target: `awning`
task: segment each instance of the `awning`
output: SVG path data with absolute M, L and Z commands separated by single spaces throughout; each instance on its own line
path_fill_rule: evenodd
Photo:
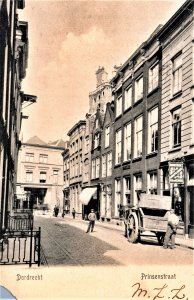
M 86 188 L 82 190 L 79 196 L 79 200 L 80 200 L 82 204 L 87 205 L 91 199 L 94 194 L 96 193 L 97 189 L 97 187 L 89 187 L 91 188 Z

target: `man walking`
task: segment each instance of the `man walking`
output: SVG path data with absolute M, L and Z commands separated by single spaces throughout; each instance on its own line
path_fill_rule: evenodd
M 73 219 L 75 219 L 75 213 L 76 213 L 74 208 L 73 207 L 72 212 Z
M 95 215 L 94 209 L 91 209 L 91 212 L 88 216 L 89 221 L 88 228 L 86 232 L 87 234 L 90 230 L 90 228 L 92 233 L 94 228 L 96 217 L 96 213 Z
M 168 218 L 168 222 L 167 226 L 166 235 L 165 233 L 163 248 L 165 249 L 169 248 L 168 247 L 169 242 L 171 242 L 170 248 L 173 249 L 175 248 L 175 240 L 176 232 L 179 221 L 179 217 L 175 214 L 173 209 L 172 209 Z

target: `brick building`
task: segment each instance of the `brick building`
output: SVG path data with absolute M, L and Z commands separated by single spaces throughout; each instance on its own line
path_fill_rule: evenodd
M 122 205 L 131 204 L 136 205 L 138 202 L 140 192 L 160 194 L 159 174 L 160 156 L 160 117 L 161 81 L 161 49 L 157 37 L 157 33 L 160 29 L 160 25 L 154 32 L 132 55 L 119 69 L 116 75 L 112 80 L 115 106 L 115 112 L 114 133 L 113 138 L 114 142 L 113 161 L 113 179 L 112 183 L 113 193 L 113 204 L 112 217 L 119 218 L 120 214 L 120 209 Z

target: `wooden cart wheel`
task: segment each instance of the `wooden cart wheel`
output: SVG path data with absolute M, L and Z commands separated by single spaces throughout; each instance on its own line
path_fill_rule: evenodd
M 165 234 L 163 233 L 157 232 L 156 234 L 158 241 L 159 245 L 163 245 L 164 241 L 164 238 Z
M 131 213 L 129 216 L 127 226 L 127 237 L 129 242 L 134 243 L 137 241 L 138 237 L 138 219 L 136 213 Z

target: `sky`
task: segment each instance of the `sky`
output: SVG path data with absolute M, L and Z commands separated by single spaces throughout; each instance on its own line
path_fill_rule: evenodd
M 29 30 L 29 53 L 27 74 L 22 83 L 22 91 L 27 94 L 37 95 L 37 102 L 23 109 L 23 114 L 30 117 L 22 120 L 21 138 L 24 142 L 35 135 L 46 142 L 61 139 L 68 140 L 67 133 L 79 120 L 83 120 L 89 109 L 89 93 L 96 89 L 96 77 L 95 73 L 99 66 L 104 66 L 110 80 L 113 76 L 113 66 L 123 64 L 142 42 L 146 40 L 160 23 L 164 25 L 185 1 L 181 0 L 155 0 L 151 1 L 147 0 L 141 1 L 137 0 L 119 1 L 92 1 L 56 0 L 52 1 L 40 0 L 27 0 L 25 9 L 19 11 L 19 20 L 28 22 Z

